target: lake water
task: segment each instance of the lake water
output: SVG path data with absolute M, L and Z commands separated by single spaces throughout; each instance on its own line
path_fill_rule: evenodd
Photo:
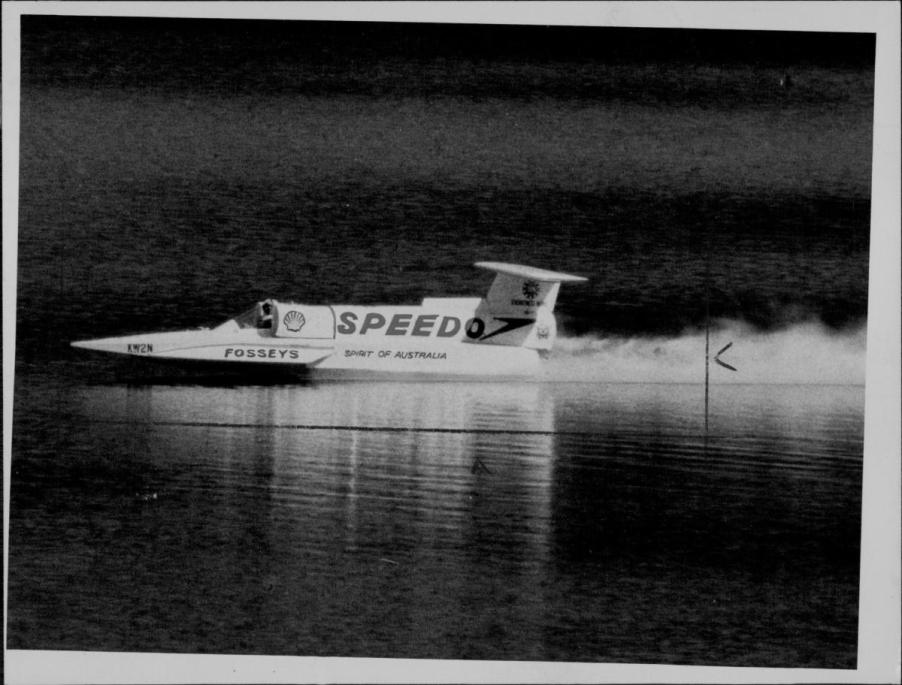
M 736 386 L 717 389 L 707 446 L 702 432 L 703 394 L 698 385 L 547 383 L 309 383 L 288 385 L 74 384 L 45 379 L 22 389 L 13 479 L 10 586 L 10 646 L 35 648 L 443 658 L 538 659 L 711 664 L 849 667 L 855 660 L 863 389 L 854 387 Z
M 49 17 L 24 26 L 15 401 L 11 491 L 8 644 L 12 648 L 582 661 L 852 668 L 856 660 L 873 70 L 821 56 L 813 61 L 649 64 L 500 58 L 489 63 L 369 54 L 367 60 L 336 61 L 314 49 L 268 51 L 265 33 L 227 32 L 256 67 L 200 51 L 193 32 L 88 22 L 60 29 Z M 563 286 L 557 308 L 563 335 L 545 372 L 531 383 L 364 382 L 182 376 L 72 351 L 71 340 L 213 324 L 269 295 L 313 303 L 414 303 L 424 296 L 482 294 L 492 278 L 469 267 L 480 259 L 519 262 L 587 276 L 587 285 Z M 713 343 L 739 372 L 712 367 L 710 430 L 704 435 L 704 324 L 707 299 L 713 320 Z M 776 85 L 789 67 L 793 88 Z

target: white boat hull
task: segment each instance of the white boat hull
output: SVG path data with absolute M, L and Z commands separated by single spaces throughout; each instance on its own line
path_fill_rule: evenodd
M 540 359 L 550 351 L 557 331 L 553 311 L 560 283 L 586 280 L 580 277 L 516 265 L 489 262 L 476 264 L 497 274 L 485 298 L 425 298 L 419 306 L 394 306 L 314 305 L 268 300 L 214 328 L 104 338 L 71 343 L 73 347 L 158 360 L 280 367 L 299 367 L 320 371 L 425 374 L 486 377 L 534 374 L 539 369 Z
M 531 375 L 539 368 L 541 359 L 537 350 L 499 346 L 486 346 L 455 342 L 441 344 L 396 340 L 389 345 L 382 340 L 363 343 L 359 341 L 296 341 L 243 335 L 219 336 L 214 329 L 126 336 L 74 342 L 73 346 L 78 348 L 160 361 L 209 362 L 231 365 L 264 365 L 274 367 L 301 367 L 326 371 L 362 371 L 385 373 L 495 376 Z

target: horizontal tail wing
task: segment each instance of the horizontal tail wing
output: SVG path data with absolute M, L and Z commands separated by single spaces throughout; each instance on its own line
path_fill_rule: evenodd
M 535 317 L 537 308 L 541 306 L 553 312 L 561 282 L 582 282 L 588 280 L 583 277 L 521 265 L 497 262 L 476 262 L 476 267 L 495 272 L 496 276 L 485 299 L 489 309 L 494 316 L 510 316 Z
M 583 282 L 588 280 L 587 278 L 538 268 L 529 266 L 498 262 L 478 262 L 473 265 L 480 268 L 498 273 L 520 278 L 549 282 Z

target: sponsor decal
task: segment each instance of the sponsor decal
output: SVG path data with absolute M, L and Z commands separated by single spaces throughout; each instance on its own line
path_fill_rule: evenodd
M 393 351 L 389 349 L 375 350 L 355 350 L 347 349 L 344 354 L 345 358 L 360 358 L 369 359 L 375 356 L 382 360 L 392 356 L 394 359 L 409 360 L 419 359 L 440 360 L 447 359 L 447 352 L 401 351 Z
M 466 331 L 466 336 L 471 339 L 479 339 L 482 335 L 485 329 L 485 324 L 480 318 L 472 318 L 467 322 Z
M 339 323 L 336 329 L 338 333 L 346 335 L 353 334 L 356 330 L 356 323 L 357 317 L 355 313 L 351 312 L 342 312 L 339 317 Z
M 410 335 L 417 336 L 429 336 L 432 327 L 438 318 L 438 315 L 422 315 L 417 317 L 416 321 Z
M 127 352 L 131 354 L 149 354 L 153 353 L 153 348 L 152 344 L 146 343 L 129 343 L 127 346 Z
M 538 338 L 543 340 L 548 338 L 550 333 L 549 326 L 542 325 L 537 327 L 536 332 Z
M 344 311 L 338 316 L 339 321 L 336 330 L 339 335 L 364 335 L 380 332 L 387 336 L 397 336 L 410 335 L 420 337 L 433 337 L 450 338 L 456 336 L 461 331 L 461 321 L 457 317 L 432 314 L 415 315 L 407 313 L 394 314 L 390 319 L 378 312 L 367 312 L 361 320 L 357 313 L 352 311 Z
M 448 355 L 444 352 L 432 352 L 410 351 L 403 352 L 399 351 L 395 353 L 394 358 L 407 360 L 414 359 L 446 359 Z
M 229 347 L 224 350 L 224 358 L 245 359 L 256 359 L 295 360 L 299 358 L 299 354 L 298 350 L 290 349 L 283 349 L 271 347 L 267 348 L 235 348 Z
M 436 333 L 437 337 L 454 337 L 460 329 L 460 320 L 455 317 L 443 317 Z
M 525 297 L 529 299 L 534 299 L 538 294 L 540 290 L 540 284 L 533 280 L 528 280 L 523 283 L 522 292 Z
M 306 322 L 304 315 L 300 311 L 292 310 L 285 314 L 283 320 L 283 324 L 288 331 L 295 332 L 299 332 Z
M 536 320 L 529 318 L 522 319 L 520 318 L 508 318 L 496 317 L 496 320 L 504 322 L 504 326 L 480 338 L 480 340 L 485 340 L 500 334 L 506 333 L 531 324 Z
M 487 322 L 475 316 L 462 323 L 461 319 L 453 316 L 442 316 L 435 314 L 416 315 L 409 313 L 394 314 L 390 317 L 378 312 L 368 312 L 362 315 L 352 311 L 343 311 L 338 317 L 337 333 L 343 335 L 356 335 L 363 336 L 381 333 L 386 336 L 405 336 L 451 338 L 457 336 L 463 328 L 465 338 L 481 341 L 535 323 L 535 318 L 510 318 L 496 317 L 495 320 L 502 322 L 502 326 L 486 334 Z
M 384 327 L 386 321 L 384 316 L 378 313 L 370 312 L 365 317 L 360 329 L 360 334 L 363 335 L 367 333 L 367 331 Z

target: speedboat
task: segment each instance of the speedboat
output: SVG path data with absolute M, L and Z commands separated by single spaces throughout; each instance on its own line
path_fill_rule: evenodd
M 268 299 L 215 327 L 169 332 L 148 333 L 71 342 L 77 348 L 168 361 L 203 362 L 274 367 L 301 367 L 312 370 L 345 370 L 402 373 L 487 376 L 532 373 L 552 350 L 557 328 L 553 312 L 561 283 L 586 281 L 582 277 L 521 265 L 496 262 L 477 262 L 474 266 L 496 273 L 486 297 L 425 298 L 418 306 L 395 306 L 315 305 Z

